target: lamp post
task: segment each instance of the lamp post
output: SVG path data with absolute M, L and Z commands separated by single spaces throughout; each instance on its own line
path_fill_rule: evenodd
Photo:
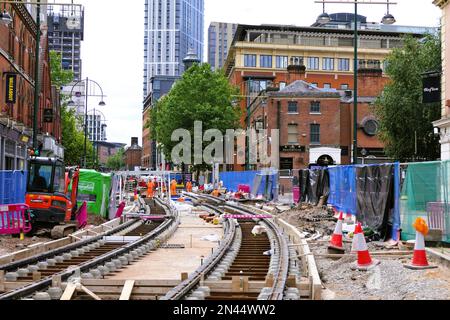
M 87 130 L 88 124 L 87 124 L 88 102 L 88 97 L 90 96 L 97 97 L 101 97 L 101 101 L 99 102 L 99 106 L 105 106 L 106 104 L 103 100 L 104 96 L 103 91 L 100 85 L 95 81 L 88 78 L 86 78 L 86 79 L 78 81 L 73 85 L 71 91 L 70 95 L 72 98 L 73 92 L 73 90 L 79 83 L 84 82 L 85 84 L 85 120 L 84 131 L 85 137 L 84 146 L 83 167 L 86 168 L 87 162 L 86 158 L 87 154 L 87 137 L 88 135 Z M 89 93 L 89 83 L 92 83 L 99 88 L 101 92 L 100 96 L 95 94 L 95 92 L 92 94 Z M 74 106 L 75 104 L 73 100 L 68 101 L 68 106 Z
M 382 19 L 381 23 L 386 24 L 392 24 L 396 22 L 394 17 L 389 13 L 389 6 L 396 3 L 388 1 L 352 0 L 348 1 L 344 0 L 319 0 L 314 3 L 323 3 L 323 13 L 318 16 L 317 21 L 318 24 L 324 25 L 330 22 L 331 20 L 330 16 L 325 12 L 325 3 L 342 4 L 354 4 L 354 84 L 353 113 L 353 164 L 357 164 L 358 155 L 357 154 L 358 149 L 357 138 L 357 131 L 358 91 L 358 24 L 358 4 L 366 4 L 370 5 L 377 4 L 383 4 L 387 6 L 387 12 Z
M 4 0 L 0 0 L 0 3 L 6 4 L 17 5 L 22 5 L 29 4 L 36 5 L 36 33 L 35 56 L 35 71 L 34 78 L 35 82 L 34 91 L 33 118 L 33 148 L 37 149 L 38 145 L 37 137 L 38 133 L 38 120 L 40 87 L 39 74 L 40 70 L 39 65 L 40 61 L 39 57 L 40 51 L 40 43 L 41 33 L 40 29 L 41 25 L 40 15 L 41 11 L 41 0 L 30 1 Z M 8 25 L 13 22 L 13 20 L 9 12 L 4 7 L 3 12 L 0 12 L 0 21 L 3 23 Z M 67 3 L 52 3 L 48 5 L 76 6 L 81 7 L 81 4 L 73 4 L 73 0 L 71 4 Z

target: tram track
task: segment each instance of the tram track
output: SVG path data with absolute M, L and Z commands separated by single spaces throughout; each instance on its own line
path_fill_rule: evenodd
M 23 298 L 31 295 L 37 291 L 42 290 L 52 285 L 55 279 L 64 280 L 79 273 L 91 270 L 103 263 L 106 264 L 93 273 L 97 276 L 102 276 L 121 264 L 130 263 L 146 252 L 154 248 L 157 243 L 147 244 L 162 234 L 168 229 L 174 226 L 176 218 L 168 205 L 158 199 L 156 207 L 161 208 L 153 214 L 165 213 L 166 219 L 155 221 L 150 223 L 136 220 L 129 221 L 101 235 L 56 249 L 41 255 L 0 266 L 0 271 L 6 272 L 5 277 L 4 293 L 0 292 L 0 300 L 17 299 Z M 121 242 L 120 238 L 125 239 L 125 237 L 135 237 L 131 242 Z M 119 240 L 105 241 L 104 236 Z
M 275 224 L 269 219 L 260 219 L 253 208 L 228 203 L 224 200 L 216 197 L 187 193 L 188 196 L 192 197 L 197 205 L 204 206 L 220 215 L 231 214 L 244 217 L 241 219 L 224 219 L 225 234 L 220 247 L 215 254 L 201 267 L 192 274 L 189 278 L 167 293 L 164 299 L 170 300 L 189 299 L 228 300 L 282 300 L 287 286 L 286 282 L 289 274 L 289 254 L 288 243 L 285 237 Z M 254 237 L 251 232 L 256 225 L 263 225 L 267 232 Z

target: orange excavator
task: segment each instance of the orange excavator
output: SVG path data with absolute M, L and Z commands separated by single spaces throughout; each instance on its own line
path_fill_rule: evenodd
M 61 160 L 54 158 L 34 157 L 29 160 L 29 166 L 27 182 L 26 204 L 30 207 L 30 213 L 33 229 L 35 231 L 40 228 L 51 229 L 51 234 L 52 238 L 56 239 L 64 237 L 77 230 L 78 224 L 76 219 L 77 209 L 77 202 L 79 175 L 79 167 L 71 167 L 65 168 L 64 164 Z

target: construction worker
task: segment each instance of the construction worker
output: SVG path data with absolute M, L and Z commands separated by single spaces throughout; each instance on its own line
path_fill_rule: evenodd
M 170 186 L 171 194 L 172 195 L 176 195 L 176 191 L 177 183 L 175 179 L 172 179 Z
M 192 192 L 192 185 L 191 181 L 188 181 L 186 184 L 186 191 L 188 192 Z
M 152 198 L 154 197 L 154 193 L 155 185 L 154 183 L 150 178 L 149 181 L 147 185 L 147 196 L 148 198 Z

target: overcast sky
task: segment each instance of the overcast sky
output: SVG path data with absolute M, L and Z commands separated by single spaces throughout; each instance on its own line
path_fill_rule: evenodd
M 144 0 L 130 0 L 125 3 L 123 0 L 77 0 L 73 2 L 85 5 L 85 36 L 81 46 L 83 69 L 83 78 L 88 77 L 98 82 L 107 96 L 105 107 L 100 107 L 107 119 L 107 137 L 109 142 L 120 142 L 130 144 L 131 136 L 137 136 L 141 145 L 142 131 L 143 68 L 144 6 Z M 207 39 L 207 29 L 211 21 L 251 24 L 285 24 L 303 26 L 310 26 L 322 11 L 322 5 L 309 0 L 205 0 L 205 46 Z M 398 5 L 392 5 L 390 11 L 395 17 L 398 25 L 438 26 L 441 13 L 439 8 L 433 5 L 431 0 L 397 0 Z M 358 13 L 367 17 L 370 22 L 379 22 L 386 11 L 385 5 L 359 5 Z M 327 13 L 353 12 L 354 8 L 351 4 L 329 4 L 326 8 Z M 89 98 L 89 108 L 98 107 L 95 98 Z M 48 0 L 49 3 L 71 2 L 67 0 Z M 204 52 L 204 60 L 208 54 Z

